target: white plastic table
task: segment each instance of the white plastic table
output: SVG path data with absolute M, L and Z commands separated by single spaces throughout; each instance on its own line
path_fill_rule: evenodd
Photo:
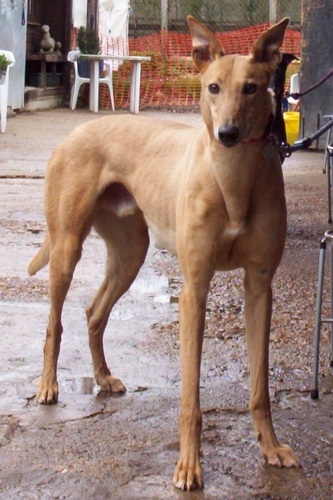
M 130 92 L 130 113 L 139 114 L 140 89 L 141 69 L 142 62 L 148 62 L 152 59 L 147 56 L 138 56 L 102 54 L 97 55 L 89 54 L 81 54 L 78 59 L 83 60 L 90 60 L 90 94 L 89 107 L 90 111 L 97 113 L 98 112 L 99 92 L 99 62 L 105 60 L 131 61 L 132 65 L 131 69 Z

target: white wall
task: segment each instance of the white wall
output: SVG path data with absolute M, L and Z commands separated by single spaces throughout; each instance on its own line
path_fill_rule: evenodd
M 24 105 L 25 66 L 26 44 L 27 20 L 27 6 L 23 4 L 23 0 L 16 0 L 15 4 L 7 0 L 0 0 L 0 49 L 12 51 L 15 58 L 15 65 L 9 69 L 9 88 L 8 105 L 14 109 L 21 109 Z M 21 15 L 24 9 L 24 23 Z
M 73 26 L 75 27 L 86 26 L 87 6 L 87 0 L 73 0 L 72 6 L 72 10 Z
M 99 33 L 101 36 L 105 36 L 109 35 L 115 38 L 121 37 L 127 39 L 128 11 L 130 5 L 129 0 L 99 0 Z M 73 19 L 73 26 L 75 27 L 86 26 L 87 6 L 87 0 L 73 0 L 73 9 L 72 13 Z

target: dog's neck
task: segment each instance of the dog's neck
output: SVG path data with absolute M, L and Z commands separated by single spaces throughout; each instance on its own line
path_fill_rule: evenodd
M 264 145 L 264 141 L 258 140 L 251 143 L 240 143 L 230 149 L 219 145 L 214 149 L 215 151 L 213 156 L 215 177 L 217 183 L 223 199 L 229 225 L 234 228 L 243 226 L 249 210 L 249 205 L 253 188 L 265 162 L 263 154 Z M 249 161 L 244 162 L 245 157 L 249 158 Z M 248 150 L 251 149 L 251 154 Z
M 249 138 L 249 140 L 245 140 L 230 148 L 226 148 L 220 144 L 214 139 L 214 146 L 210 145 L 212 155 L 215 175 L 215 179 L 218 185 L 222 195 L 228 219 L 228 225 L 233 228 L 241 228 L 245 223 L 248 214 L 250 201 L 255 184 L 257 180 L 260 176 L 263 168 L 267 168 L 267 159 L 264 153 L 265 149 L 271 141 L 266 129 L 260 138 Z M 274 155 L 277 157 L 277 150 Z M 244 163 L 244 158 L 248 159 Z
M 269 119 L 264 131 L 263 135 L 257 138 L 252 138 L 243 140 L 242 142 L 245 143 L 250 143 L 260 141 L 266 139 L 270 140 L 270 135 L 272 131 L 273 123 L 274 125 L 274 120 L 275 118 L 273 113 L 271 113 L 269 117 Z
M 258 138 L 254 138 L 246 139 L 241 142 L 244 144 L 248 144 L 264 140 L 264 139 L 268 139 L 266 138 L 268 137 L 266 133 L 265 134 Z

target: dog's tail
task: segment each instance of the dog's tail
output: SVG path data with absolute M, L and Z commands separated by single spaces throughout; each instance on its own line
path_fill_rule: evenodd
M 31 276 L 35 274 L 41 269 L 48 264 L 50 257 L 50 253 L 49 236 L 47 235 L 39 251 L 28 266 L 28 271 Z

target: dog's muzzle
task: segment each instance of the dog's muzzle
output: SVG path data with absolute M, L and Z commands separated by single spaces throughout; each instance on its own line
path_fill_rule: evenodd
M 221 126 L 218 131 L 218 137 L 221 143 L 226 147 L 230 147 L 234 146 L 237 142 L 239 138 L 240 134 L 240 132 L 238 128 L 234 126 Z

